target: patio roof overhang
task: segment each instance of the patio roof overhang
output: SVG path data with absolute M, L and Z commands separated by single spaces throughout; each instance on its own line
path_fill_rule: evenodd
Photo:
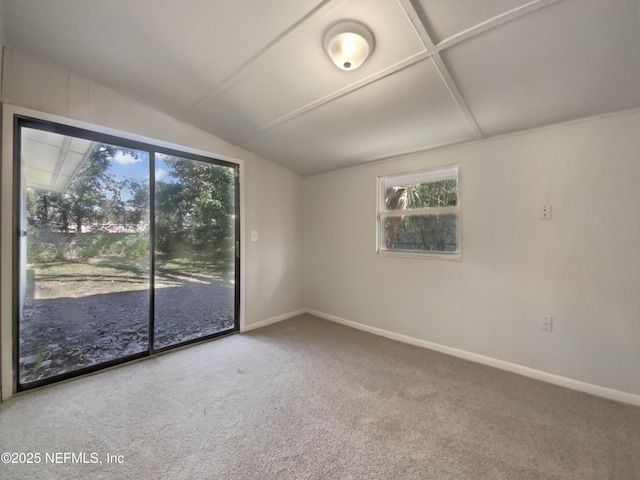
M 26 187 L 58 193 L 63 193 L 77 174 L 85 161 L 93 152 L 97 144 L 89 140 L 66 136 L 51 132 L 23 127 L 22 134 L 22 163 L 24 176 L 27 180 Z

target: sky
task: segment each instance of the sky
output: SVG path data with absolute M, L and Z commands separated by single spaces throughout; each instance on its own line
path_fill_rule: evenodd
M 128 151 L 118 150 L 111 160 L 111 166 L 109 171 L 114 177 L 116 181 L 128 179 L 133 179 L 149 183 L 150 174 L 149 167 L 149 152 L 136 150 Z M 161 180 L 165 182 L 170 182 L 171 178 L 169 175 L 171 168 L 167 165 L 157 155 L 154 176 L 156 181 Z M 130 196 L 128 191 L 123 191 L 122 199 L 126 201 Z
M 149 157 L 148 152 L 135 150 L 133 151 L 135 156 L 120 150 L 112 158 L 110 171 L 117 180 L 130 179 L 149 181 Z M 155 181 L 162 180 L 166 182 L 170 182 L 172 178 L 168 175 L 171 168 L 156 156 L 155 169 Z

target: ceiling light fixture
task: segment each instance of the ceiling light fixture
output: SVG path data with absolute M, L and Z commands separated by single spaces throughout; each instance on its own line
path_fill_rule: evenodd
M 361 66 L 371 54 L 374 48 L 374 39 L 373 35 L 367 26 L 360 22 L 353 20 L 344 20 L 333 24 L 324 32 L 323 39 L 324 48 L 327 54 L 338 68 L 349 71 L 354 70 Z

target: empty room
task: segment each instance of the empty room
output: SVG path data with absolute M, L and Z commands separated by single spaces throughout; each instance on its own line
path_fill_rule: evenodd
M 0 479 L 467 479 L 640 480 L 640 0 L 0 0 L 2 155 L 0 175 Z

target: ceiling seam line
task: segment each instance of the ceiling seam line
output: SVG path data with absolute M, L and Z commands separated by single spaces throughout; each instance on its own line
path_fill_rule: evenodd
M 265 131 L 284 123 L 308 112 L 317 109 L 342 97 L 404 70 L 431 57 L 432 53 L 427 51 L 423 51 L 409 58 L 395 64 L 387 68 L 338 91 L 298 108 L 244 135 L 232 140 L 231 143 L 239 145 L 246 140 Z
M 441 57 L 438 49 L 435 45 L 429 32 L 427 27 L 416 10 L 411 0 L 397 0 L 403 10 L 427 49 L 432 52 L 431 57 L 433 64 L 455 103 L 462 114 L 466 122 L 476 139 L 481 139 L 485 136 L 482 131 L 456 83 Z
M 474 135 L 479 140 L 485 138 L 481 129 L 462 94 L 440 55 L 437 53 L 431 56 L 435 67 L 450 93 L 454 101 L 460 110 Z
M 232 140 L 232 143 L 239 145 L 254 136 L 326 104 L 356 90 L 430 57 L 434 58 L 434 63 L 439 74 L 475 136 L 480 139 L 484 136 L 462 95 L 439 55 L 440 51 L 497 26 L 546 6 L 559 2 L 561 0 L 536 0 L 479 24 L 436 45 L 431 38 L 410 0 L 396 0 L 423 42 L 427 51 L 409 59 L 408 64 L 399 68 L 359 82 L 354 86 L 347 87 L 344 91 L 336 92 L 286 114 L 246 134 Z M 217 88 L 212 91 L 187 110 L 180 118 L 185 121 L 191 118 L 205 105 L 224 93 L 250 72 L 255 67 L 259 60 L 273 50 L 291 34 L 318 15 L 331 4 L 331 0 L 326 0 L 291 27 L 283 32 L 264 49 L 249 60 Z M 337 8 L 348 0 L 342 0 L 332 10 Z
M 539 10 L 543 8 L 560 2 L 562 0 L 533 0 L 533 1 L 475 25 L 465 30 L 443 40 L 434 46 L 438 52 L 451 47 L 499 26 Z
M 179 120 L 186 121 L 193 117 L 202 107 L 209 103 L 232 87 L 253 70 L 261 59 L 265 57 L 289 36 L 299 29 L 315 17 L 320 15 L 322 11 L 328 9 L 332 3 L 337 3 L 336 7 L 331 8 L 328 13 L 338 8 L 349 0 L 324 0 L 302 17 L 278 35 L 262 49 L 245 62 L 228 77 L 219 84 L 219 86 L 211 90 L 185 110 L 178 118 Z
M 435 45 L 431 38 L 431 36 L 423 22 L 420 18 L 418 14 L 410 0 L 397 0 L 405 14 L 428 51 L 435 53 L 436 51 Z
M 404 13 L 425 46 L 426 51 L 420 53 L 404 61 L 396 64 L 383 71 L 366 78 L 340 91 L 335 92 L 320 99 L 303 106 L 276 119 L 246 134 L 232 140 L 233 144 L 240 145 L 247 140 L 261 133 L 284 123 L 306 113 L 329 103 L 343 96 L 403 70 L 410 66 L 426 59 L 437 53 L 435 46 L 413 6 L 410 0 L 397 0 L 399 7 Z M 447 84 L 446 86 L 451 94 L 451 90 Z

